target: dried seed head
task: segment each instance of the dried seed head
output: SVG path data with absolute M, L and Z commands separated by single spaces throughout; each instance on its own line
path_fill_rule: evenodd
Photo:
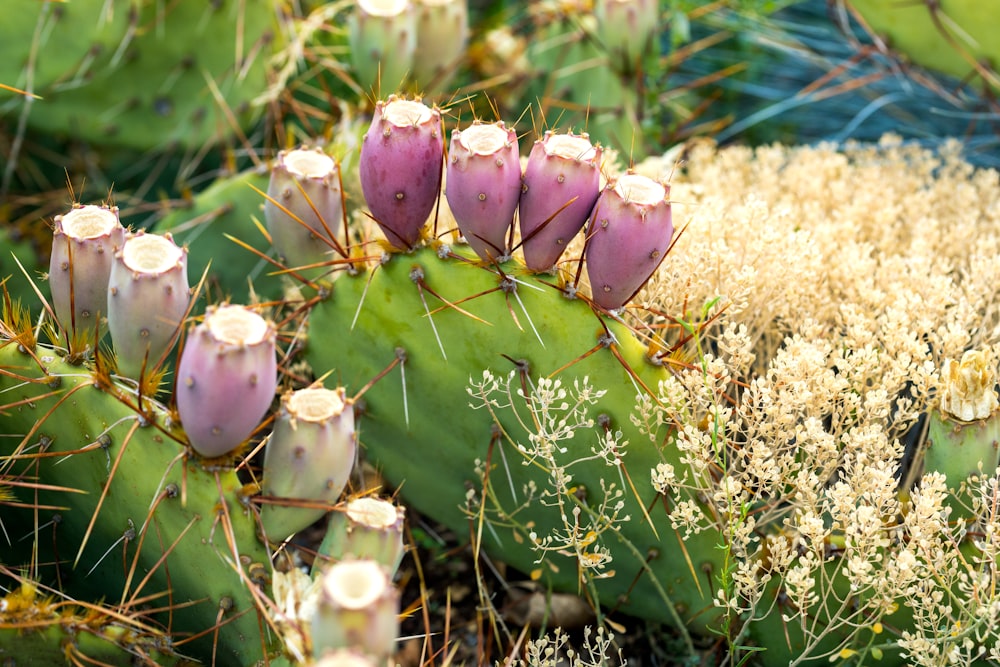
M 998 407 L 998 397 L 995 389 L 996 381 L 995 363 L 987 352 L 970 350 L 964 353 L 960 362 L 956 363 L 949 359 L 945 361 L 942 371 L 943 386 L 940 402 L 941 410 L 954 418 L 964 421 L 974 421 L 988 418 Z

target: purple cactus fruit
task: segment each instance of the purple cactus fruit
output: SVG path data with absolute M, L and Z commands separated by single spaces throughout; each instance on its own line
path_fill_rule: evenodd
M 460 231 L 474 251 L 485 261 L 504 260 L 509 254 L 507 237 L 513 221 L 521 189 L 521 174 L 516 133 L 501 121 L 491 124 L 483 124 L 478 121 L 464 130 L 454 130 L 451 141 L 445 188 L 447 200 Z
M 115 252 L 124 244 L 125 231 L 119 220 L 117 207 L 76 206 L 66 214 L 56 216 L 50 263 L 49 279 L 55 313 L 62 326 L 68 331 L 95 331 L 98 316 L 108 314 L 108 285 Z
M 669 186 L 639 174 L 627 173 L 606 187 L 597 200 L 591 217 L 585 251 L 585 259 L 594 302 L 609 311 L 623 307 L 646 283 L 663 259 L 673 234 L 671 205 L 669 199 Z
M 548 271 L 555 265 L 568 244 L 584 225 L 600 193 L 600 174 L 601 148 L 592 145 L 587 135 L 561 134 L 546 132 L 543 139 L 535 142 L 526 165 L 519 205 L 519 220 L 525 263 L 533 271 Z
M 373 217 L 382 229 L 391 245 L 402 250 L 408 250 L 416 246 L 420 239 L 420 232 L 434 208 L 441 189 L 441 177 L 444 147 L 440 112 L 418 101 L 405 100 L 393 96 L 377 104 L 371 125 L 363 140 L 359 162 L 359 176 L 364 197 Z
M 264 505 L 261 512 L 262 526 L 271 541 L 281 540 L 308 526 L 327 512 L 321 505 L 335 503 L 347 484 L 356 457 L 356 438 L 352 405 L 346 400 L 344 388 L 333 390 L 318 387 L 299 390 L 285 395 L 266 448 L 263 470 L 263 492 L 266 496 L 301 500 L 313 506 L 271 503 Z
M 137 380 L 144 366 L 152 367 L 168 352 L 176 332 L 186 314 L 190 299 L 187 271 L 187 251 L 174 243 L 170 235 L 161 236 L 140 231 L 126 240 L 115 256 L 109 278 L 107 297 L 108 324 L 118 361 L 118 373 Z
M 328 261 L 338 245 L 344 247 L 346 239 L 336 236 L 342 228 L 343 210 L 339 168 L 335 160 L 318 149 L 302 148 L 280 152 L 272 169 L 264 211 L 265 223 L 276 251 L 290 267 L 300 267 Z
M 276 333 L 274 325 L 246 307 L 238 305 L 223 305 L 208 308 L 203 321 L 190 330 L 178 365 L 175 400 L 182 425 L 194 450 L 203 457 L 215 458 L 232 452 L 249 437 L 269 410 L 277 386 Z

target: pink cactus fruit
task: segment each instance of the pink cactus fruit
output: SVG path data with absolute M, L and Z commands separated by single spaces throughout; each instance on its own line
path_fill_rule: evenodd
M 265 223 L 276 251 L 290 267 L 301 267 L 328 261 L 339 244 L 342 249 L 346 240 L 337 236 L 342 227 L 343 208 L 339 169 L 335 160 L 318 149 L 299 148 L 280 152 L 272 169 L 264 211 Z
M 274 325 L 256 313 L 241 305 L 224 305 L 207 309 L 203 322 L 193 327 L 187 338 L 177 369 L 176 403 L 181 422 L 196 453 L 208 458 L 223 456 L 234 450 L 250 436 L 270 408 L 277 387 L 276 334 Z
M 600 193 L 600 175 L 601 147 L 592 145 L 587 135 L 561 134 L 546 132 L 543 139 L 535 142 L 526 165 L 519 205 L 519 220 L 525 263 L 533 271 L 547 271 L 555 265 L 568 244 L 584 225 Z
M 95 331 L 98 316 L 106 316 L 108 308 L 108 285 L 115 252 L 124 244 L 125 231 L 119 220 L 117 207 L 78 206 L 65 214 L 56 216 L 54 220 L 55 227 L 50 262 L 49 279 L 55 313 L 62 326 L 69 331 Z
M 140 231 L 126 240 L 115 256 L 109 276 L 107 299 L 108 325 L 118 361 L 118 372 L 133 379 L 138 379 L 144 365 L 151 368 L 168 352 L 176 332 L 186 314 L 190 299 L 187 271 L 187 251 L 174 243 L 170 235 L 161 236 Z
M 315 386 L 283 395 L 280 411 L 275 420 L 274 428 L 266 446 L 263 473 L 263 492 L 266 496 L 304 501 L 303 505 L 270 503 L 264 505 L 261 512 L 262 526 L 271 541 L 281 540 L 305 528 L 324 515 L 326 511 L 322 504 L 335 504 L 348 482 L 355 460 L 357 448 L 353 408 L 342 387 L 334 390 Z
M 509 254 L 507 239 L 518 203 L 521 187 L 521 174 L 516 133 L 500 121 L 490 124 L 475 123 L 464 130 L 453 130 L 447 167 L 445 191 L 449 206 L 461 232 L 476 254 L 485 261 L 504 260 Z
M 623 307 L 645 284 L 660 264 L 670 244 L 673 233 L 671 205 L 669 199 L 669 186 L 639 174 L 627 173 L 608 185 L 599 196 L 591 216 L 585 252 L 585 259 L 594 302 L 609 311 Z
M 364 197 L 372 215 L 383 231 L 391 245 L 402 250 L 412 249 L 420 241 L 420 232 L 434 208 L 440 192 L 444 145 L 440 112 L 418 101 L 407 100 L 391 96 L 388 100 L 378 102 L 371 125 L 363 140 L 359 163 L 359 176 Z

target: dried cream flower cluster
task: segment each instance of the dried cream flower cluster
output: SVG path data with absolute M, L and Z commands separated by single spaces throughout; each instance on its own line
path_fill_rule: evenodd
M 687 471 L 652 470 L 653 482 L 666 492 L 681 485 L 698 489 L 714 512 L 677 504 L 671 519 L 690 530 L 721 528 L 738 563 L 729 586 L 718 592 L 718 603 L 753 619 L 779 610 L 783 623 L 799 626 L 809 641 L 799 660 L 850 656 L 854 650 L 836 647 L 869 643 L 872 657 L 880 655 L 882 620 L 912 615 L 912 627 L 899 642 L 911 664 L 960 664 L 998 653 L 1000 601 L 994 564 L 1000 523 L 993 470 L 981 482 L 977 553 L 959 548 L 968 527 L 947 520 L 945 479 L 933 472 L 900 491 L 914 443 L 911 428 L 938 400 L 963 420 L 987 417 L 996 407 L 994 361 L 1000 334 L 1000 183 L 997 172 L 974 170 L 959 159 L 957 144 L 933 155 L 889 137 L 878 147 L 729 149 L 720 152 L 707 143 L 694 148 L 671 190 L 681 219 L 690 225 L 657 276 L 640 296 L 654 311 L 696 317 L 703 305 L 718 298 L 722 313 L 705 335 L 704 355 L 694 372 L 678 370 L 675 386 L 661 386 L 661 405 L 676 405 L 680 395 L 689 412 L 676 444 L 687 452 Z M 728 441 L 729 457 L 721 484 L 707 472 L 719 454 L 703 424 L 707 415 Z M 792 604 L 775 611 L 765 591 L 769 579 L 784 578 Z M 854 644 L 821 641 L 837 634 L 853 638 Z M 754 507 L 752 516 L 733 515 L 732 507 Z M 758 566 L 766 552 L 769 572 L 763 577 Z M 649 165 L 662 173 L 668 165 Z
M 669 522 L 683 539 L 711 530 L 722 536 L 733 563 L 713 597 L 738 627 L 749 619 L 778 636 L 795 627 L 806 645 L 790 662 L 846 659 L 862 651 L 871 659 L 900 646 L 908 663 L 926 665 L 965 664 L 984 657 L 1000 658 L 1000 588 L 995 565 L 1000 546 L 1000 483 L 992 469 L 970 482 L 976 522 L 949 521 L 949 486 L 941 473 L 921 470 L 918 420 L 940 404 L 964 420 L 986 417 L 996 408 L 994 363 L 1000 342 L 1000 178 L 996 172 L 973 169 L 959 158 L 957 144 L 933 154 L 888 137 L 878 146 L 749 149 L 694 145 L 671 185 L 677 223 L 688 228 L 628 314 L 639 332 L 665 323 L 664 312 L 700 326 L 696 343 L 652 396 L 639 396 L 631 421 L 654 442 L 670 442 L 682 452 L 681 466 L 662 463 L 646 473 L 666 500 Z M 600 391 L 578 387 L 574 391 L 539 386 L 533 396 L 538 437 L 521 445 L 523 454 L 543 459 L 555 476 L 545 498 L 552 503 L 571 486 L 566 440 L 586 425 L 573 407 L 600 400 Z M 561 534 L 531 536 L 540 549 L 571 551 L 611 567 L 580 534 L 599 533 L 624 519 L 622 507 L 605 507 L 606 522 L 564 514 Z M 470 389 L 477 407 L 504 410 L 517 383 L 486 375 Z M 670 173 L 674 165 L 651 160 L 638 169 L 658 178 Z M 625 447 L 612 436 L 595 455 L 609 456 Z M 896 622 L 910 629 L 886 633 Z M 546 412 L 559 403 L 562 415 Z

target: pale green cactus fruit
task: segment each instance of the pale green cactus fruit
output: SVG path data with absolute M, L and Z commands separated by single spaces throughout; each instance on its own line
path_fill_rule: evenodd
M 383 97 L 402 89 L 412 69 L 417 43 L 417 19 L 415 9 L 410 0 L 358 0 L 348 20 L 351 65 L 358 85 L 366 93 L 374 92 L 376 97 Z
M 300 148 L 280 152 L 272 169 L 264 211 L 264 218 L 272 244 L 286 266 L 305 276 L 319 277 L 330 272 L 331 260 L 345 257 L 347 244 L 339 166 L 334 159 L 319 149 Z
M 320 590 L 311 625 L 314 658 L 320 658 L 329 650 L 356 648 L 377 659 L 384 660 L 392 655 L 399 630 L 399 592 L 392 583 L 389 571 L 375 560 L 343 560 L 326 568 L 319 574 Z
M 469 37 L 469 9 L 467 0 L 415 0 L 417 16 L 417 40 L 411 76 L 418 90 L 425 94 L 438 91 L 445 91 L 464 57 Z
M 117 208 L 94 206 L 76 206 L 66 213 L 55 217 L 53 239 L 48 277 L 52 296 L 52 305 L 56 316 L 71 337 L 78 335 L 100 338 L 100 321 L 107 316 L 108 285 L 115 254 L 125 242 L 125 230 L 119 220 Z
M 170 235 L 147 234 L 141 231 L 126 240 L 115 254 L 111 267 L 108 284 L 108 326 L 114 345 L 118 370 L 122 375 L 137 380 L 160 366 L 176 340 L 183 320 L 189 309 L 191 296 L 187 270 L 187 250 L 176 245 Z
M 314 566 L 314 572 L 326 562 L 336 562 L 349 558 L 358 558 L 375 560 L 393 573 L 397 570 L 405 550 L 404 535 L 405 509 L 389 500 L 370 496 L 361 496 L 347 499 L 342 507 L 331 513 L 327 532 L 318 550 L 318 557 Z
M 356 438 L 353 407 L 342 388 L 332 390 L 321 387 L 311 387 L 288 393 L 283 396 L 265 452 L 262 487 L 263 495 L 274 500 L 261 507 L 261 521 L 266 534 L 272 541 L 280 541 L 308 526 L 323 516 L 337 501 L 346 487 L 356 459 Z

